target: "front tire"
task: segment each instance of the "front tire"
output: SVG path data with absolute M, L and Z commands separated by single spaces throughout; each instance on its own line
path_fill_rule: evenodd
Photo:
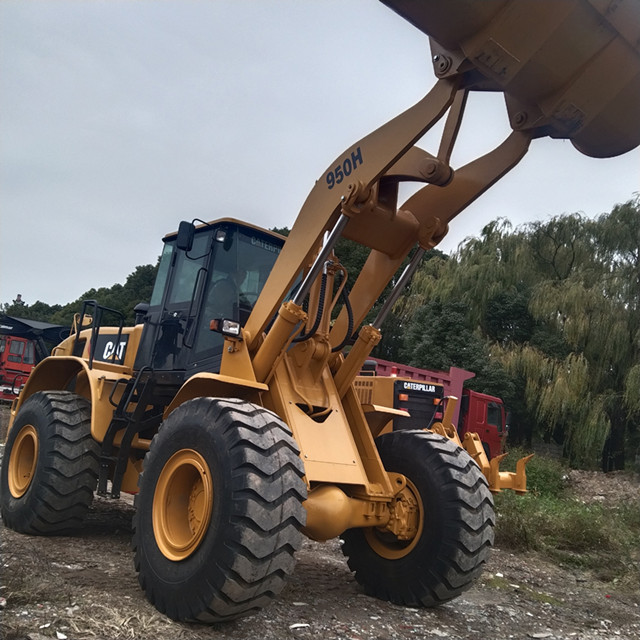
M 134 539 L 135 561 L 140 583 L 150 601 L 163 613 L 175 620 L 210 622 L 229 620 L 262 608 L 281 591 L 295 564 L 294 553 L 302 543 L 306 513 L 301 503 L 307 498 L 303 467 L 297 446 L 288 427 L 273 413 L 259 406 L 240 400 L 198 398 L 186 402 L 171 413 L 152 442 L 140 480 L 134 520 Z
M 379 436 L 376 441 L 385 470 L 405 475 L 407 482 L 403 497 L 404 508 L 414 509 L 417 535 L 411 540 L 400 540 L 388 531 L 374 528 L 350 529 L 343 533 L 343 551 L 357 580 L 369 595 L 404 606 L 435 606 L 453 599 L 471 586 L 482 570 L 492 544 L 494 521 L 493 500 L 486 481 L 479 468 L 467 453 L 452 441 L 432 432 L 401 430 Z
M 43 391 L 29 397 L 19 411 L 7 439 L 0 480 L 0 508 L 5 525 L 21 533 L 36 535 L 63 535 L 80 528 L 92 501 L 99 469 L 99 446 L 91 435 L 91 404 L 84 398 L 68 391 Z

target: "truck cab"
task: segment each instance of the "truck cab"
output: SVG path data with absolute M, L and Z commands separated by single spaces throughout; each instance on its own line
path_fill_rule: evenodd
M 458 429 L 461 439 L 468 432 L 474 432 L 478 434 L 483 444 L 487 458 L 491 459 L 503 452 L 508 430 L 507 431 L 506 413 L 502 400 L 497 397 L 465 389 L 463 393 L 459 425 Z

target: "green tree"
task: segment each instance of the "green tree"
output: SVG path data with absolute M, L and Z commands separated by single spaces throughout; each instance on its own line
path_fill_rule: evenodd
M 103 306 L 123 314 L 125 321 L 125 325 L 133 325 L 135 318 L 134 307 L 140 302 L 149 302 L 157 272 L 157 265 L 144 265 L 137 267 L 127 278 L 124 285 L 117 283 L 110 287 L 104 287 L 87 291 L 77 300 L 64 306 L 52 316 L 54 322 L 62 324 L 71 324 L 74 314 L 80 312 L 84 300 L 94 300 Z
M 111 287 L 105 287 L 98 289 L 91 289 L 74 301 L 63 305 L 59 304 L 51 305 L 38 301 L 31 305 L 27 304 L 13 305 L 3 304 L 2 311 L 7 315 L 68 326 L 72 324 L 74 314 L 80 312 L 84 300 L 96 300 L 99 304 L 115 310 L 123 314 L 125 318 L 125 324 L 133 324 L 135 315 L 133 309 L 140 301 L 149 301 L 152 292 L 157 270 L 157 265 L 144 265 L 138 267 L 128 276 L 124 285 L 116 283 Z
M 23 301 L 19 304 L 14 303 L 1 305 L 1 311 L 9 316 L 34 320 L 45 322 L 50 322 L 54 323 L 52 319 L 53 315 L 61 309 L 61 305 L 49 305 L 41 301 L 37 301 L 31 305 Z
M 381 327 L 382 338 L 372 355 L 388 360 L 402 362 L 407 364 L 403 350 L 414 316 L 429 299 L 423 286 L 425 273 L 433 273 L 438 271 L 447 261 L 449 257 L 436 248 L 426 252 L 422 261 L 421 266 Z M 368 319 L 373 319 L 396 283 L 408 261 L 407 259 L 386 288 L 380 299 L 371 312 Z
M 401 351 L 402 362 L 413 366 L 426 367 L 437 370 L 448 370 L 451 365 L 475 371 L 485 356 L 483 341 L 469 329 L 464 304 L 457 302 L 442 303 L 438 301 L 434 301 L 420 308 L 413 318 L 406 334 L 405 346 Z
M 478 331 L 474 331 L 468 320 L 466 305 L 460 302 L 442 303 L 435 301 L 420 308 L 409 324 L 404 347 L 400 350 L 401 362 L 414 366 L 436 370 L 448 371 L 452 365 L 475 372 L 477 376 L 468 383 L 470 388 L 502 397 L 508 404 L 513 398 L 515 389 L 500 361 L 492 356 L 488 343 Z

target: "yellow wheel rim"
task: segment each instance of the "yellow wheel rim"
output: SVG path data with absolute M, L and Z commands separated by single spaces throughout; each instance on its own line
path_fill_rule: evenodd
M 400 528 L 402 532 L 400 537 L 388 528 L 368 528 L 364 529 L 365 538 L 372 549 L 380 556 L 386 559 L 395 560 L 405 557 L 414 549 L 421 537 L 424 527 L 425 510 L 420 495 L 414 484 L 407 477 L 406 486 L 397 494 L 394 506 L 394 512 L 402 522 Z
M 211 517 L 214 493 L 209 467 L 202 456 L 194 450 L 186 449 L 177 452 L 168 460 L 161 472 L 156 487 L 153 502 L 153 528 L 156 541 L 161 552 L 170 560 L 177 561 L 186 559 L 198 548 L 208 529 Z
M 28 424 L 21 428 L 14 442 L 9 461 L 8 476 L 8 482 L 11 495 L 15 498 L 20 498 L 26 493 L 30 486 L 34 476 L 37 464 L 39 445 L 39 441 L 36 429 L 32 425 Z

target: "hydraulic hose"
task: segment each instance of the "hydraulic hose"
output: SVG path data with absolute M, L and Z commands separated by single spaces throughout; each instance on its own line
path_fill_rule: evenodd
M 323 314 L 327 280 L 327 273 L 323 272 L 321 280 L 321 284 L 318 302 L 318 307 L 316 317 L 313 325 L 309 331 L 296 337 L 293 341 L 295 343 L 301 342 L 310 338 L 315 334 L 320 324 Z
M 343 300 L 347 311 L 348 321 L 348 327 L 343 341 L 332 349 L 332 353 L 341 351 L 347 344 L 352 337 L 354 321 L 353 311 L 349 297 L 349 292 L 345 286 L 341 293 L 341 297 Z

